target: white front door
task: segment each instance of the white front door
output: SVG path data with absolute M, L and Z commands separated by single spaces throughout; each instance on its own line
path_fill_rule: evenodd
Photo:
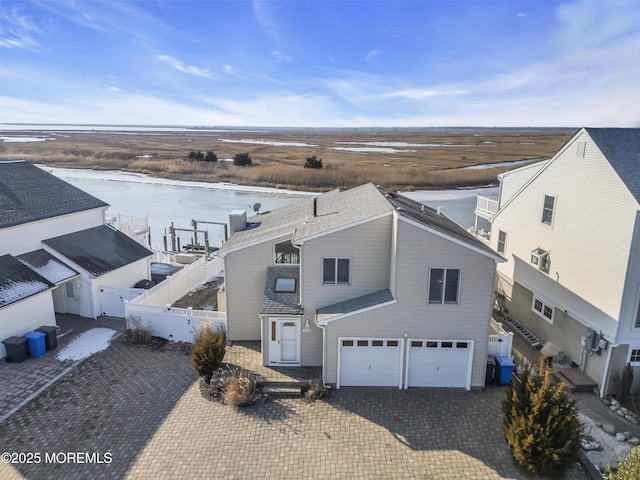
M 300 319 L 269 319 L 270 340 L 269 345 L 269 364 L 274 365 L 299 365 L 300 361 Z

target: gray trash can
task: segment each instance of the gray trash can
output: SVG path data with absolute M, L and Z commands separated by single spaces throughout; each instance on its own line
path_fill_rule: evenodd
M 7 353 L 5 360 L 8 362 L 19 363 L 23 362 L 28 358 L 28 354 L 27 339 L 22 337 L 18 337 L 14 336 L 8 338 L 2 342 L 5 346 Z
M 496 369 L 496 362 L 495 357 L 489 355 L 487 358 L 486 374 L 485 381 L 485 386 L 495 383 L 495 379 L 496 375 L 495 371 Z
M 57 348 L 57 326 L 41 326 L 34 331 L 45 333 L 45 346 L 47 351 Z

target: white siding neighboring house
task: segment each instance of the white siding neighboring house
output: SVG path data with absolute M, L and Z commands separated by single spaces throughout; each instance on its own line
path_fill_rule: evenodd
M 500 176 L 500 194 L 497 211 L 482 215 L 491 221 L 490 245 L 509 260 L 498 267 L 498 287 L 504 294 L 508 312 L 544 342 L 551 342 L 598 384 L 601 394 L 614 393 L 616 379 L 627 362 L 636 368 L 635 380 L 640 379 L 640 222 L 640 129 L 584 128 L 576 133 L 551 160 L 509 171 Z
M 131 287 L 140 280 L 150 278 L 149 264 L 152 252 L 128 237 L 104 224 L 107 204 L 27 162 L 0 162 L 0 342 L 10 336 L 21 335 L 42 325 L 56 325 L 55 313 L 70 313 L 92 318 L 103 315 L 99 290 L 102 285 L 124 288 Z M 0 358 L 5 356 L 5 347 L 0 343 Z
M 269 366 L 323 366 L 323 382 L 343 386 L 444 386 L 470 389 L 484 387 L 491 310 L 495 281 L 495 264 L 503 259 L 452 221 L 428 207 L 370 184 L 344 191 L 332 191 L 271 212 L 238 221 L 238 213 L 231 222 L 235 231 L 219 252 L 225 263 L 225 300 L 229 340 L 261 340 L 263 364 Z

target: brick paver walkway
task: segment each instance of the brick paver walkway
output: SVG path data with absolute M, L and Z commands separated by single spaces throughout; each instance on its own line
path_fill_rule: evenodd
M 300 399 L 276 400 L 240 409 L 206 401 L 200 396 L 196 375 L 189 362 L 188 350 L 178 344 L 168 344 L 160 348 L 128 346 L 117 340 L 108 349 L 87 359 L 0 425 L 0 452 L 40 453 L 39 464 L 0 464 L 0 479 L 120 478 L 141 479 L 198 478 L 218 479 L 271 478 L 470 478 L 474 479 L 527 478 L 515 465 L 502 438 L 500 404 L 504 396 L 503 387 L 492 387 L 482 392 L 436 389 L 414 389 L 346 388 L 332 392 L 326 399 L 309 404 Z M 70 453 L 80 453 L 73 462 Z M 59 463 L 50 463 L 52 453 Z

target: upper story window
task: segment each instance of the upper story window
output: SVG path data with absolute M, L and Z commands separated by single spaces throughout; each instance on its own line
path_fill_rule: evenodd
M 640 301 L 638 306 L 637 304 L 636 318 L 635 321 L 635 328 L 640 328 Z
M 459 300 L 459 290 L 461 270 L 456 268 L 431 268 L 428 295 L 428 303 L 433 304 L 457 304 Z
M 553 323 L 554 312 L 554 308 L 548 305 L 540 299 L 534 296 L 532 306 L 532 310 L 542 317 L 550 323 Z
M 497 252 L 503 254 L 505 253 L 506 241 L 506 232 L 500 230 L 498 235 Z
M 346 258 L 323 258 L 323 284 L 350 284 L 350 259 Z
M 548 195 L 545 195 L 541 222 L 552 226 L 553 219 L 555 203 L 556 197 Z
M 275 292 L 295 292 L 296 288 L 296 278 L 276 278 Z
M 299 264 L 299 251 L 296 247 L 292 245 L 291 241 L 287 240 L 286 241 L 274 244 L 274 262 L 277 264 Z

